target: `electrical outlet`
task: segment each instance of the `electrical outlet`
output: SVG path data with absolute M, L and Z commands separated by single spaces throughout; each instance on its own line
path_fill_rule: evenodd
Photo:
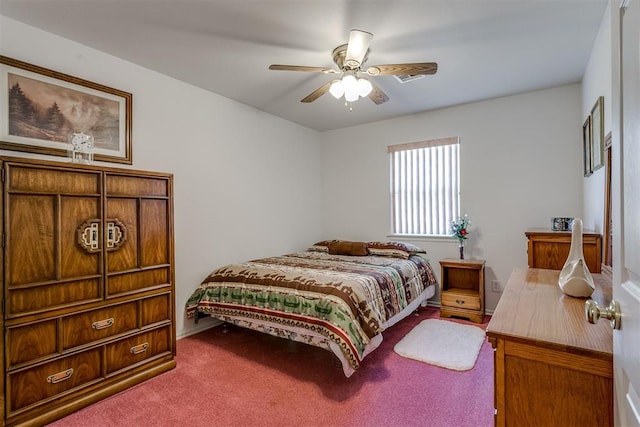
M 498 280 L 492 280 L 491 283 L 491 288 L 492 292 L 501 292 L 501 288 L 500 283 Z

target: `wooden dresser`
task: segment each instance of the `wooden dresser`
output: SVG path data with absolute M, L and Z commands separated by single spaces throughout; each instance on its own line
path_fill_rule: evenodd
M 564 295 L 557 284 L 560 271 L 540 269 L 516 269 L 512 274 L 485 332 L 495 351 L 495 386 L 496 426 L 613 426 L 613 333 L 608 321 L 601 321 L 594 325 L 587 322 L 584 311 L 585 300 Z M 594 275 L 597 287 L 592 297 L 601 305 L 607 306 L 611 299 L 611 281 L 601 275 Z
M 2 236 L 3 316 L 4 341 L 1 353 L 4 365 L 2 414 L 5 425 L 42 425 L 172 368 L 175 364 L 173 205 L 171 175 L 103 167 L 0 157 L 3 189 L 1 232 Z
M 571 231 L 554 231 L 546 229 L 531 229 L 524 232 L 528 240 L 528 266 L 531 268 L 539 268 L 561 270 L 566 262 L 570 250 L 571 242 Z M 583 255 L 588 268 L 591 273 L 600 273 L 602 262 L 602 240 L 601 235 L 589 232 L 583 232 Z

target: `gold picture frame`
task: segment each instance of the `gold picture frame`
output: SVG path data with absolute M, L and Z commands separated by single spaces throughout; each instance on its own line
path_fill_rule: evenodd
M 591 116 L 588 116 L 583 125 L 583 167 L 584 177 L 589 177 L 593 172 L 591 164 L 592 160 L 591 151 Z
M 593 172 L 604 166 L 604 147 L 605 143 L 604 126 L 604 97 L 600 96 L 591 111 L 590 117 L 591 125 L 591 170 Z
M 68 156 L 68 135 L 80 130 L 91 133 L 94 141 L 94 160 L 127 164 L 132 164 L 132 94 L 116 89 L 0 55 L 0 149 L 59 156 Z

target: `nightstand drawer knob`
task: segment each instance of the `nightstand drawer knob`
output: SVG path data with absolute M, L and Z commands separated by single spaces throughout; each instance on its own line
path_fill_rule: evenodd
M 456 303 L 460 305 L 464 305 L 465 301 L 464 300 L 456 299 Z

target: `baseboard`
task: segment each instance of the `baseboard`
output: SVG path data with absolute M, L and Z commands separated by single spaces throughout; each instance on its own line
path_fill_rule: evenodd
M 211 317 L 204 317 L 206 318 L 201 318 L 195 328 L 189 330 L 176 335 L 177 340 L 200 333 L 212 328 L 224 324 L 221 320 Z

